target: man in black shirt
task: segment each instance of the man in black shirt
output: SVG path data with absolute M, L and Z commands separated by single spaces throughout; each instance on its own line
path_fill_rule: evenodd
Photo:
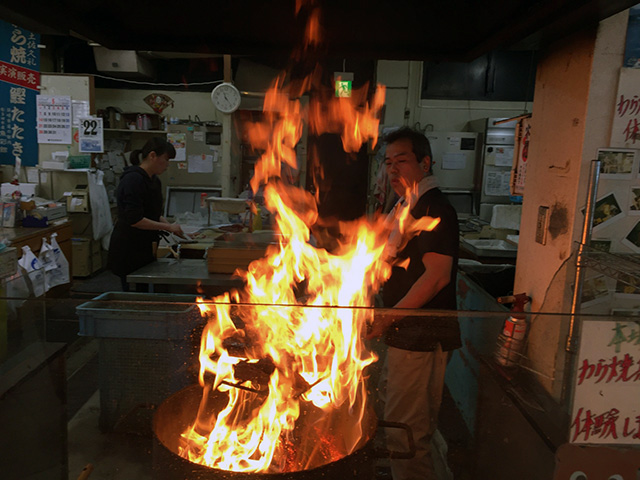
M 407 242 L 397 235 L 392 235 L 388 251 L 392 257 L 392 275 L 383 287 L 382 297 L 385 307 L 406 309 L 456 310 L 456 278 L 458 255 L 458 225 L 456 212 L 438 187 L 432 172 L 432 160 L 429 142 L 423 134 L 404 127 L 389 133 L 386 138 L 385 167 L 392 186 L 400 198 L 390 215 L 397 216 L 403 208 L 409 208 L 414 220 L 427 216 L 441 219 L 432 231 L 422 231 Z M 426 313 L 422 316 L 400 314 L 376 319 L 368 338 L 383 336 L 388 348 L 382 375 L 381 390 L 385 420 L 406 423 L 412 428 L 417 450 L 416 456 L 411 460 L 391 459 L 393 480 L 422 479 L 435 479 L 430 447 L 431 438 L 436 429 L 444 382 L 444 376 L 448 352 L 461 346 L 459 326 L 456 317 L 431 315 Z M 387 429 L 387 447 L 392 450 L 404 450 L 402 435 L 397 429 Z M 397 246 L 393 244 L 393 239 L 400 239 Z

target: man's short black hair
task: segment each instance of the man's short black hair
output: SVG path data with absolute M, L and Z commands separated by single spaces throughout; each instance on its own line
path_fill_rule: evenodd
M 419 163 L 425 156 L 429 156 L 432 161 L 432 153 L 430 143 L 426 136 L 422 133 L 405 126 L 406 127 L 401 127 L 386 134 L 383 139 L 385 144 L 390 144 L 402 139 L 409 139 L 412 143 L 412 150 Z

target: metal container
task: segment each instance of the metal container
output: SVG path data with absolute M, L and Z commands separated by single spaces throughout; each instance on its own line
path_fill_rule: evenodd
M 394 458 L 412 458 L 416 453 L 410 428 L 406 425 L 388 422 L 378 422 L 378 425 L 388 428 L 402 428 L 407 432 L 409 452 L 391 452 L 381 449 L 374 449 L 373 445 L 376 428 L 376 419 L 372 409 L 368 409 L 363 420 L 364 436 L 362 445 L 353 452 L 336 461 L 314 468 L 297 471 L 280 473 L 256 473 L 236 472 L 212 468 L 191 462 L 178 454 L 178 444 L 181 433 L 194 423 L 202 396 L 202 388 L 198 385 L 192 385 L 174 394 L 161 404 L 154 414 L 153 425 L 154 440 L 153 447 L 153 479 L 158 480 L 231 480 L 244 479 L 267 480 L 321 480 L 346 478 L 360 480 L 372 480 L 375 476 L 374 458 L 384 456 Z M 227 398 L 215 391 L 208 404 L 214 411 L 218 411 L 224 407 Z
M 521 318 L 517 318 L 511 315 L 505 322 L 502 332 L 504 336 L 513 338 L 515 340 L 523 340 L 525 336 L 527 328 L 527 323 L 525 319 Z
M 200 339 L 204 321 L 196 304 L 196 296 L 123 292 L 107 292 L 77 307 L 76 311 L 80 321 L 79 335 L 97 337 L 99 342 L 100 427 L 102 431 L 130 431 L 150 435 L 153 409 L 169 395 L 196 381 L 199 367 L 198 356 Z
M 524 345 L 522 341 L 511 337 L 500 334 L 497 341 L 497 348 L 494 357 L 498 364 L 504 367 L 514 367 L 518 365 L 521 357 L 521 353 Z

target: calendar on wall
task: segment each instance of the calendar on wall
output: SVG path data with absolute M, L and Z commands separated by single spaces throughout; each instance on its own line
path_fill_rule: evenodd
M 38 143 L 51 144 L 72 144 L 72 109 L 70 96 L 61 96 L 37 95 L 37 121 Z

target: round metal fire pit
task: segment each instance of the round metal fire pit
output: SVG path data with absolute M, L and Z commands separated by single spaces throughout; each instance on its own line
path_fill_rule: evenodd
M 153 422 L 154 439 L 153 454 L 153 464 L 154 480 L 217 480 L 224 479 L 235 480 L 242 479 L 267 480 L 304 480 L 344 478 L 369 480 L 374 478 L 374 462 L 373 439 L 376 428 L 375 416 L 372 411 L 366 426 L 367 437 L 365 445 L 339 460 L 312 469 L 282 473 L 255 473 L 235 472 L 212 468 L 191 462 L 178 454 L 178 444 L 180 436 L 195 420 L 202 395 L 202 388 L 198 385 L 193 385 L 178 392 L 163 402 L 156 411 Z M 216 405 L 216 396 L 212 397 L 211 408 L 217 411 L 223 408 L 227 400 L 221 393 L 218 398 L 220 405 Z

